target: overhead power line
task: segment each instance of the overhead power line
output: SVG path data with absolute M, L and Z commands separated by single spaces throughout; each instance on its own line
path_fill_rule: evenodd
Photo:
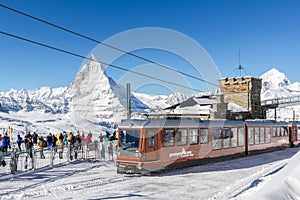
M 31 43 L 47 48 L 67 54 L 77 57 L 93 61 L 109 66 L 114 68 L 128 72 L 156 80 L 173 85 L 174 85 L 187 89 L 191 89 L 198 92 L 204 92 L 204 91 L 196 89 L 182 85 L 172 82 L 168 81 L 155 77 L 138 72 L 127 69 L 116 65 L 111 64 L 101 61 L 89 58 L 90 57 L 83 56 L 79 54 L 75 53 L 65 50 L 55 47 L 45 44 L 38 42 L 22 37 L 12 34 L 6 32 L 0 31 L 0 35 L 1 34 L 17 39 Z
M 205 80 L 178 70 L 169 67 L 151 60 L 127 51 L 121 49 L 92 38 L 71 30 L 55 24 L 42 19 L 31 15 L 15 9 L 2 4 L 0 4 L 1 7 L 22 15 L 35 20 L 51 26 L 64 31 L 75 35 L 93 42 L 104 45 L 105 46 L 139 59 L 159 66 L 175 72 L 179 73 L 183 75 L 203 82 L 214 86 L 220 87 L 219 85 L 209 82 Z M 175 83 L 171 82 L 144 74 L 126 69 L 118 66 L 109 64 L 101 61 L 95 60 L 98 62 L 111 67 L 125 71 L 127 71 L 135 74 L 153 79 L 163 82 L 181 87 L 188 89 L 191 89 L 198 92 L 204 92 L 204 91 L 188 87 Z M 71 55 L 82 58 L 90 60 L 90 58 L 68 51 L 51 46 L 37 42 L 11 34 L 3 32 L 0 33 L 5 34 L 9 36 L 42 46 Z M 240 92 L 231 91 L 235 93 L 239 93 Z
M 105 46 L 113 49 L 120 52 L 127 54 L 131 56 L 139 59 L 159 66 L 174 72 L 176 72 L 188 77 L 198 80 L 211 85 L 219 87 L 219 85 L 210 82 L 200 78 L 181 71 L 171 68 L 167 66 L 151 60 L 138 55 L 113 46 L 100 41 L 71 30 L 55 24 L 42 19 L 23 12 L 7 6 L 2 4 L 0 4 L 0 6 L 4 8 L 9 10 L 27 17 L 38 21 L 51 26 L 80 37 L 94 42 L 98 44 L 101 44 Z

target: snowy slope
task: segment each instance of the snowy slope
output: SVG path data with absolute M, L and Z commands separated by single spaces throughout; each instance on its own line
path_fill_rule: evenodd
M 300 95 L 300 84 L 299 82 L 291 83 L 291 82 L 284 73 L 281 72 L 274 68 L 273 68 L 259 77 L 262 78 L 262 85 L 261 98 L 262 100 L 269 99 L 285 97 L 294 96 Z
M 213 200 L 226 199 L 236 199 L 240 200 L 249 199 L 260 199 L 256 195 L 262 192 L 286 194 L 292 187 L 282 187 L 278 191 L 276 187 L 286 183 L 283 182 L 293 176 L 292 182 L 294 187 L 298 191 L 299 185 L 294 185 L 299 179 L 299 175 L 295 174 L 299 164 L 299 152 L 295 158 L 289 159 L 297 153 L 298 149 L 294 148 L 279 151 L 241 158 L 233 160 L 188 168 L 154 176 L 127 176 L 116 174 L 116 168 L 113 161 L 98 161 L 100 160 L 85 162 L 79 161 L 73 162 L 67 165 L 57 166 L 15 176 L 5 180 L 0 180 L 0 199 L 9 199 L 13 200 L 22 199 L 41 199 L 45 200 L 64 199 L 131 199 L 135 200 L 144 199 L 170 199 L 174 200 L 191 199 L 208 199 Z M 265 191 L 262 186 L 267 184 L 274 187 Z M 289 171 L 292 167 L 291 173 L 279 175 L 280 171 Z M 282 180 L 275 178 L 276 174 L 283 178 Z M 299 199 L 300 196 L 294 196 L 289 199 Z M 276 198 L 265 198 L 271 200 Z

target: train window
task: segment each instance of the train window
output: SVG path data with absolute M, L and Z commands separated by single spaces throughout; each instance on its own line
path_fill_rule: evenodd
M 237 128 L 232 128 L 231 131 L 232 131 L 231 146 L 232 147 L 237 147 L 237 140 L 238 136 L 237 138 L 238 133 Z
M 187 143 L 187 130 L 185 129 L 178 129 L 177 134 L 177 145 L 186 145 Z
M 259 128 L 257 127 L 253 130 L 255 130 L 254 135 L 254 142 L 255 144 L 259 144 L 259 138 L 260 140 L 259 135 L 260 137 L 259 132 Z
M 280 136 L 284 136 L 284 127 L 281 127 L 281 132 Z
M 137 148 L 139 147 L 140 135 L 140 130 L 130 130 L 122 129 L 120 133 L 120 147 L 126 149 Z
M 280 127 L 277 127 L 277 135 L 279 138 L 281 129 Z
M 260 127 L 260 142 L 261 144 L 265 143 L 265 128 L 264 127 Z
M 249 145 L 253 145 L 254 143 L 254 127 L 253 129 L 252 127 L 248 129 L 248 141 Z
M 270 143 L 271 141 L 271 131 L 270 127 L 266 127 L 265 132 L 266 136 L 265 134 L 266 138 L 265 136 L 265 141 L 266 143 Z
M 278 128 L 274 127 L 272 129 L 272 136 L 275 137 L 277 136 L 277 129 Z
M 148 136 L 147 134 L 148 139 L 147 137 L 148 141 L 148 147 L 154 147 L 155 143 L 155 132 L 153 131 L 148 131 Z
M 189 129 L 189 135 L 190 141 L 189 139 L 189 144 L 198 144 L 198 129 Z
M 239 144 L 237 145 L 241 146 L 239 147 L 244 146 L 244 141 L 245 143 L 244 139 L 245 141 L 244 132 L 244 128 L 239 128 L 238 131 L 238 142 Z
M 203 144 L 205 143 L 209 143 L 209 133 L 208 128 L 201 128 L 200 131 L 200 143 Z
M 212 133 L 213 137 L 212 140 L 213 138 L 212 142 L 213 148 L 211 149 L 215 150 L 223 148 L 222 147 L 222 128 L 212 128 Z
M 175 134 L 175 130 L 171 129 L 169 130 L 163 130 L 163 146 L 166 147 L 170 146 L 174 146 L 175 139 L 174 141 Z
M 287 136 L 288 136 L 288 127 L 283 127 L 284 134 L 282 135 Z
M 223 148 L 229 148 L 230 146 L 231 131 L 231 129 L 229 128 L 225 128 L 223 129 L 224 133 Z

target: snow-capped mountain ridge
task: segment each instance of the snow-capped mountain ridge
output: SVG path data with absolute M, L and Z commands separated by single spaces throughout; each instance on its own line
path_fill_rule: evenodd
M 287 97 L 296 96 L 300 96 L 300 83 L 298 82 L 291 83 L 291 82 L 284 73 L 281 72 L 274 68 L 271 69 L 259 77 L 262 78 L 262 84 L 261 99 L 264 100 L 270 99 Z
M 8 113 L 1 118 L 3 120 L 11 121 L 10 125 L 16 125 L 22 127 L 22 121 L 24 121 L 23 126 L 34 125 L 35 122 L 40 122 L 45 121 L 54 123 L 63 119 L 68 120 L 64 122 L 71 127 L 84 127 L 87 129 L 98 129 L 100 124 L 115 123 L 126 117 L 126 91 L 125 87 L 119 84 L 106 75 L 105 71 L 93 55 L 87 63 L 83 65 L 81 69 L 77 74 L 69 87 L 54 88 L 46 87 L 42 87 L 31 90 L 22 89 L 18 91 L 12 89 L 6 92 L 0 92 L 0 113 Z M 261 76 L 262 80 L 262 100 L 300 95 L 300 82 L 293 83 L 288 79 L 286 75 L 273 68 Z M 133 92 L 131 99 L 131 107 L 133 112 L 147 112 L 151 110 L 158 111 L 189 99 L 191 95 L 176 93 L 169 95 L 153 95 L 137 93 Z M 18 116 L 21 112 L 25 115 L 35 116 L 35 113 L 39 113 L 38 117 L 44 119 L 24 120 L 13 116 Z M 42 115 L 49 116 L 44 118 Z M 205 94 L 199 94 L 200 96 Z

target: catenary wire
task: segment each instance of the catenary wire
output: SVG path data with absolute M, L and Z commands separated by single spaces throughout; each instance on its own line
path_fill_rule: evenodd
M 142 76 L 156 80 L 163 82 L 181 87 L 186 89 L 190 89 L 199 92 L 204 92 L 204 91 L 196 89 L 182 85 L 172 82 L 168 81 L 155 77 L 151 76 L 138 72 L 127 69 L 116 65 L 109 64 L 105 62 L 94 59 L 89 58 L 85 56 L 83 56 L 79 54 L 68 51 L 55 47 L 45 44 L 38 42 L 22 37 L 12 34 L 2 31 L 0 31 L 0 35 L 1 34 L 17 39 L 31 43 L 51 49 L 57 51 L 67 54 L 77 57 L 85 59 L 94 61 L 117 69 L 129 72 Z
M 93 59 L 87 57 L 79 54 L 68 51 L 58 48 L 48 45 L 38 42 L 25 38 L 12 34 L 6 32 L 0 31 L 0 33 L 16 39 L 22 40 L 27 42 L 31 43 L 51 49 L 57 51 L 67 54 L 77 57 L 83 58 L 84 59 L 91 60 Z M 175 83 L 158 78 L 141 73 L 130 70 L 119 66 L 110 64 L 97 60 L 93 60 L 93 61 L 115 68 L 120 70 L 129 72 L 152 79 L 167 83 L 169 84 L 178 86 L 186 89 L 190 89 L 199 92 L 206 92 L 204 91 L 193 88 L 185 86 Z M 247 96 L 246 95 L 248 94 L 240 93 L 239 94 Z M 238 100 L 237 100 L 237 102 L 243 102 Z M 237 93 L 239 92 L 234 92 Z
M 212 85 L 219 87 L 221 87 L 219 85 L 212 83 L 181 71 L 173 69 L 165 65 L 156 62 L 138 55 L 132 53 L 113 46 L 100 41 L 71 30 L 55 24 L 42 19 L 23 12 L 7 6 L 2 4 L 0 4 L 0 6 L 4 8 L 9 10 L 27 17 L 43 23 L 51 26 L 64 31 L 75 35 L 80 37 L 108 47 L 118 51 L 129 55 L 145 61 L 159 66 L 178 73 L 203 82 Z M 148 77 L 150 76 L 140 73 L 131 71 L 118 66 L 116 66 L 102 62 L 101 63 L 103 64 L 126 71 L 130 71 L 130 72 L 158 80 L 164 82 L 182 87 L 183 86 L 178 84 L 167 81 L 153 77 Z M 83 58 L 88 59 L 87 57 L 60 49 L 54 47 L 52 49 L 66 53 L 71 54 L 71 55 Z M 51 46 L 45 45 L 41 45 L 41 42 L 39 45 L 46 47 L 51 48 Z M 193 89 L 194 91 L 203 92 L 203 91 L 195 89 Z M 27 41 L 33 43 L 38 44 L 37 42 L 31 41 Z M 190 89 L 192 89 L 187 87 L 183 87 L 186 88 Z M 234 92 L 237 93 L 239 92 Z
M 204 82 L 204 83 L 219 87 L 219 85 L 210 82 L 205 80 L 189 74 L 175 69 L 173 69 L 167 66 L 151 60 L 130 52 L 128 52 L 124 50 L 119 48 L 105 43 L 90 37 L 84 35 L 79 33 L 63 27 L 47 21 L 42 19 L 23 12 L 7 6 L 2 4 L 0 4 L 0 6 L 4 8 L 9 10 L 27 17 L 38 21 L 43 23 L 54 27 L 69 33 L 73 34 L 82 38 L 86 39 L 113 49 L 139 59 L 159 66 L 169 70 L 172 71 L 176 72 L 188 77 Z
M 76 32 L 71 30 L 55 24 L 42 19 L 23 12 L 7 6 L 2 4 L 0 4 L 0 6 L 4 8 L 9 10 L 27 17 L 38 21 L 43 23 L 54 27 L 64 31 L 75 35 L 94 42 L 108 47 L 118 51 L 129 55 L 145 61 L 159 66 L 167 69 L 195 79 L 214 86 L 220 87 L 220 85 L 214 84 L 194 76 L 178 70 L 176 70 L 164 65 L 151 60 L 121 49 L 105 43 L 95 39 Z M 199 90 L 194 89 L 192 90 L 197 91 L 204 92 Z M 112 65 L 104 63 L 107 65 L 112 67 Z M 81 56 L 79 57 L 85 58 L 87 58 L 83 56 Z M 74 53 L 68 52 L 72 54 Z M 167 81 L 162 81 L 165 82 Z

